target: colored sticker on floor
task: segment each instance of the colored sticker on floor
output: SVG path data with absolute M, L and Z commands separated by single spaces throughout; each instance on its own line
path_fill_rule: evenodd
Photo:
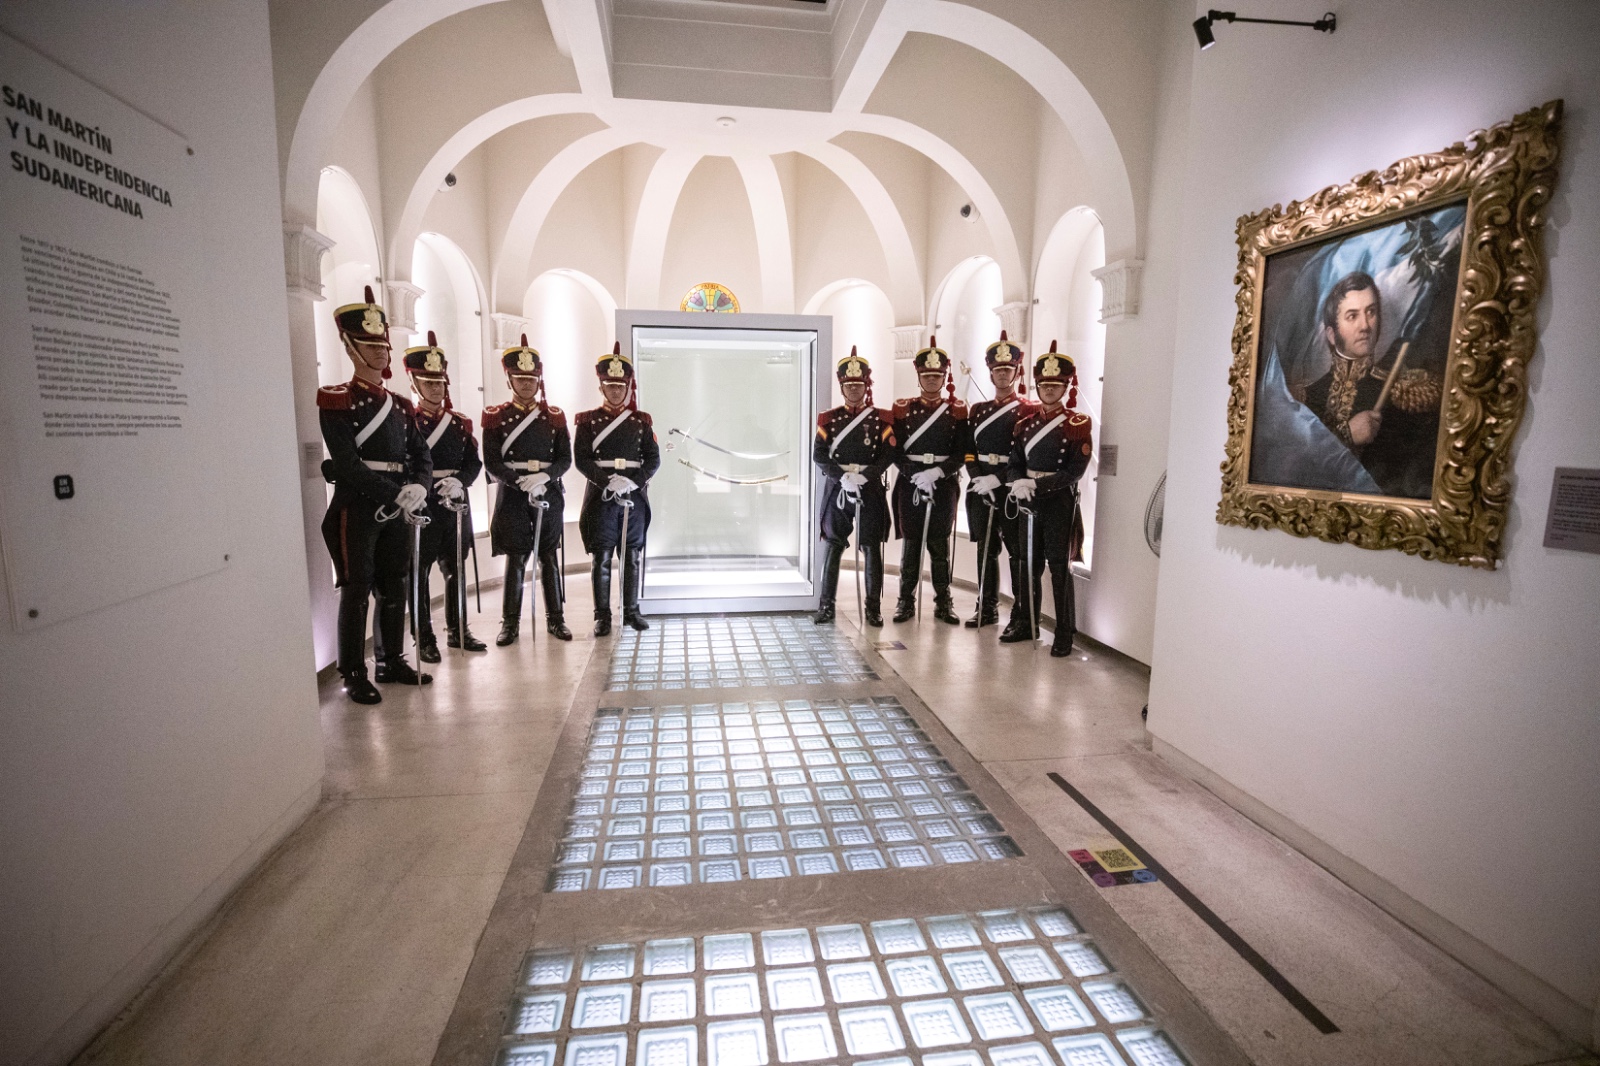
M 1101 888 L 1140 883 L 1155 883 L 1159 878 L 1120 845 L 1095 849 L 1077 849 L 1069 851 L 1069 856 L 1092 882 Z

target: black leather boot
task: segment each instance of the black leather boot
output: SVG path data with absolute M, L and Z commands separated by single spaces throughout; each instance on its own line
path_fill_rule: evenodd
M 638 608 L 639 604 L 643 575 L 643 549 L 630 549 L 624 561 L 623 588 L 623 622 L 636 631 L 645 631 L 651 627 Z
M 357 673 L 344 677 L 343 686 L 347 697 L 354 703 L 365 705 L 370 705 L 382 703 L 382 694 L 369 679 L 364 669 Z
M 560 583 L 556 556 L 552 551 L 540 559 L 540 576 L 542 593 L 545 603 L 547 630 L 552 636 L 564 641 L 569 641 L 573 639 L 570 629 L 565 625 Z
M 913 618 L 916 612 L 915 598 L 920 576 L 921 561 L 920 552 L 920 537 L 913 537 L 910 530 L 905 530 L 899 579 L 899 591 L 896 608 L 893 618 L 894 623 L 902 623 Z
M 366 587 L 353 587 L 346 585 L 341 591 L 337 623 L 338 645 L 338 668 L 346 683 L 347 691 L 352 682 L 357 679 L 369 685 L 366 661 L 366 642 L 369 614 L 370 593 Z
M 880 611 L 880 605 L 884 576 L 882 550 L 882 545 L 875 543 L 862 546 L 863 561 L 866 571 L 864 585 L 865 598 L 864 611 L 866 624 L 870 627 L 881 628 L 884 624 Z
M 592 556 L 591 573 L 595 623 L 594 634 L 597 638 L 609 635 L 612 630 L 612 614 L 610 606 L 612 567 L 612 550 L 603 550 Z
M 967 628 L 980 628 L 996 624 L 998 620 L 999 543 L 991 543 L 987 549 L 986 556 L 982 560 L 983 571 L 980 577 L 982 592 L 980 602 L 976 605 L 974 615 L 964 623 Z M 980 554 L 984 554 L 984 546 L 980 545 Z
M 949 541 L 942 537 L 930 545 L 930 571 L 934 592 L 934 618 L 941 622 L 951 625 L 960 625 L 960 618 L 954 613 L 951 589 L 951 570 L 949 554 Z
M 446 572 L 446 602 L 445 607 L 447 634 L 447 646 L 451 648 L 460 648 L 472 652 L 486 651 L 486 645 L 472 634 L 469 628 L 465 630 L 463 639 L 463 624 L 460 615 L 461 591 L 458 574 Z
M 1027 601 L 1028 591 L 1023 578 L 1024 567 L 1021 560 L 1013 559 L 1009 560 L 1013 594 L 1013 602 L 1009 620 L 999 639 L 1001 643 L 1017 643 L 1031 640 L 1031 612 Z
M 819 568 L 820 599 L 818 609 L 814 617 L 814 623 L 819 625 L 834 622 L 836 614 L 836 599 L 843 547 L 825 539 L 822 543 L 822 552 Z
M 502 604 L 502 622 L 499 634 L 496 639 L 496 646 L 504 647 L 516 642 L 519 638 L 525 568 L 528 556 L 523 553 L 509 553 L 506 558 L 504 576 Z
M 1064 559 L 1050 561 L 1053 597 L 1056 613 L 1056 628 L 1050 651 L 1051 657 L 1066 657 L 1073 651 L 1075 632 L 1075 592 L 1069 564 Z
M 419 673 L 403 658 L 391 658 L 378 663 L 375 672 L 375 680 L 380 683 L 391 683 L 409 685 L 427 685 L 432 683 L 432 675 L 427 673 Z
M 426 663 L 440 663 L 440 655 L 436 638 L 432 628 L 430 575 L 431 567 L 424 568 L 418 580 L 420 589 L 407 597 L 416 630 L 416 636 L 421 660 Z M 421 604 L 421 613 L 416 609 L 419 600 Z

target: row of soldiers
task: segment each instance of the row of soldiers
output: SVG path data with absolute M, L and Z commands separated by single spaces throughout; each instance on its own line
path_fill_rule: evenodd
M 329 457 L 322 470 L 335 487 L 322 527 L 341 592 L 338 625 L 338 665 L 348 697 L 361 704 L 382 701 L 376 682 L 424 685 L 433 680 L 402 656 L 408 573 L 413 575 L 415 642 L 420 661 L 439 662 L 440 654 L 431 624 L 427 574 L 436 563 L 445 575 L 447 645 L 469 651 L 487 650 L 468 628 L 465 616 L 463 546 L 473 538 L 465 492 L 485 470 L 499 487 L 489 529 L 492 552 L 506 557 L 499 647 L 519 639 L 524 581 L 531 560 L 538 570 L 549 634 L 571 641 L 562 606 L 563 475 L 575 465 L 587 481 L 579 524 L 584 546 L 590 554 L 597 637 L 610 634 L 613 553 L 623 557 L 623 623 L 639 631 L 650 628 L 639 607 L 643 552 L 650 513 L 645 485 L 660 467 L 660 453 L 649 415 L 638 410 L 634 365 L 617 347 L 595 364 L 603 403 L 576 416 L 573 434 L 561 409 L 546 402 L 540 354 L 526 342 L 504 350 L 501 361 L 513 399 L 484 410 L 482 458 L 471 419 L 454 410 L 448 390 L 448 359 L 430 332 L 427 345 L 407 349 L 402 360 L 418 399 L 415 405 L 383 386 L 392 373 L 387 318 L 368 287 L 364 302 L 342 306 L 334 313 L 339 335 L 355 369 L 350 382 L 318 389 L 319 420 Z M 375 670 L 369 677 L 365 653 L 369 600 L 376 605 Z
M 979 628 L 998 623 L 999 556 L 1003 547 L 1008 557 L 1014 609 L 999 640 L 1010 643 L 1036 639 L 1043 571 L 1049 568 L 1057 623 L 1050 654 L 1069 655 L 1076 630 L 1070 564 L 1083 542 L 1077 484 L 1092 457 L 1092 421 L 1076 409 L 1076 367 L 1052 345 L 1032 366 L 1037 402 L 1025 398 L 1025 354 L 1002 333 L 984 354 L 995 396 L 969 408 L 955 396 L 950 356 L 933 339 L 913 357 L 920 393 L 885 410 L 873 406 L 871 366 L 853 350 L 836 368 L 845 404 L 820 415 L 812 456 L 825 478 L 820 526 L 824 540 L 821 601 L 816 622 L 834 619 L 840 564 L 853 530 L 864 570 L 864 620 L 868 626 L 882 627 L 883 545 L 889 539 L 890 519 L 903 544 L 895 623 L 914 617 L 924 552 L 928 558 L 937 620 L 959 625 L 951 597 L 951 542 L 961 495 L 957 474 L 964 467 L 969 476 L 965 496 L 969 531 L 979 560 L 979 603 L 966 627 Z M 898 468 L 891 499 L 883 477 L 891 466 Z
M 649 415 L 638 409 L 634 366 L 618 345 L 595 363 L 603 404 L 577 415 L 570 435 L 564 413 L 545 399 L 541 358 L 524 337 L 500 358 L 513 399 L 484 410 L 481 458 L 471 419 L 452 409 L 446 356 L 430 332 L 427 345 L 407 349 L 402 360 L 418 399 L 415 405 L 383 386 L 391 376 L 387 318 L 367 288 L 364 302 L 338 308 L 334 320 L 355 372 L 348 383 L 320 389 L 316 400 L 328 458 L 322 470 L 335 489 L 322 526 L 341 591 L 338 625 L 338 665 L 349 697 L 360 704 L 382 700 L 373 681 L 421 686 L 432 680 L 402 656 L 407 573 L 413 576 L 415 644 L 420 662 L 439 662 L 426 577 L 436 563 L 445 576 L 447 645 L 469 651 L 487 650 L 466 625 L 463 564 L 472 533 L 465 492 L 485 470 L 498 487 L 489 533 L 493 554 L 506 556 L 499 647 L 518 640 L 527 565 L 534 562 L 545 602 L 547 630 L 558 639 L 572 640 L 563 612 L 563 475 L 575 465 L 587 482 L 578 525 L 591 565 L 596 637 L 610 634 L 613 555 L 621 555 L 623 622 L 638 631 L 650 628 L 639 607 L 650 506 L 646 485 L 660 467 L 660 451 Z M 968 521 L 979 544 L 981 602 L 969 628 L 997 622 L 999 549 L 1010 553 L 1012 588 L 1025 589 L 1000 640 L 1012 642 L 1035 638 L 1042 571 L 1051 570 L 1058 624 L 1052 654 L 1067 655 L 1073 640 L 1072 586 L 1067 567 L 1078 525 L 1075 485 L 1090 459 L 1089 419 L 1073 410 L 1076 388 L 1072 361 L 1052 348 L 1034 366 L 1038 405 L 1019 393 L 1024 354 L 1003 335 L 985 354 L 997 396 L 969 410 L 954 398 L 949 355 L 933 342 L 915 356 L 921 394 L 886 411 L 872 406 L 870 366 L 853 351 L 835 368 L 846 404 L 820 416 L 813 458 L 824 474 L 822 588 L 817 623 L 833 621 L 841 558 L 854 529 L 866 579 L 865 621 L 881 627 L 882 550 L 890 529 L 885 473 L 895 464 L 894 522 L 906 545 L 895 621 L 912 618 L 923 550 L 931 558 L 936 617 L 952 624 L 950 544 L 958 498 L 957 471 L 968 467 Z M 375 670 L 369 678 L 365 653 L 370 601 L 376 604 Z

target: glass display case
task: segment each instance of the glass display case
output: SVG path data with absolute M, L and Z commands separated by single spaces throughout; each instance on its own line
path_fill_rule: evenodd
M 818 364 L 831 349 L 830 320 L 826 317 L 618 311 L 618 335 L 635 360 L 642 408 L 651 414 L 662 451 L 662 467 L 649 486 L 652 516 L 641 605 L 647 613 L 667 614 L 810 609 L 817 601 L 812 565 L 817 537 L 816 499 L 819 485 L 810 457 L 819 406 L 826 402 L 827 368 Z

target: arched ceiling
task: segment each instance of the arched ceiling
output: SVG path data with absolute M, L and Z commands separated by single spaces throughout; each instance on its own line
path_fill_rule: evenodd
M 1039 122 L 1059 122 L 1086 160 L 1079 198 L 1105 221 L 1108 253 L 1137 255 L 1138 231 L 1131 184 L 1118 138 L 1137 145 L 1140 158 L 1154 115 L 1123 118 L 1114 132 L 1092 91 L 1047 44 L 1005 16 L 1005 0 L 827 0 L 825 4 L 675 0 L 273 0 L 272 15 L 284 154 L 285 221 L 306 222 L 315 217 L 316 177 L 356 91 L 371 78 L 378 110 L 383 238 L 398 280 L 445 177 L 480 149 L 497 202 L 488 205 L 490 262 L 481 264 L 496 311 L 519 312 L 539 237 L 563 192 L 603 157 L 635 144 L 661 150 L 637 188 L 617 191 L 617 210 L 624 214 L 626 303 L 648 307 L 677 296 L 660 292 L 671 222 L 689 172 L 705 155 L 733 158 L 754 220 L 764 311 L 790 310 L 810 294 L 796 292 L 795 198 L 807 191 L 774 162 L 791 152 L 822 164 L 861 202 L 887 274 L 880 280 L 902 326 L 922 322 L 929 279 L 949 270 L 928 231 L 953 221 L 904 216 L 901 203 L 933 203 L 906 191 L 937 172 L 976 208 L 975 230 L 1000 268 L 1007 302 L 1030 295 Z M 1153 98 L 1146 73 L 1096 68 L 1100 95 L 1134 92 Z M 1138 31 L 1087 0 L 1059 0 L 1112 35 Z M 908 148 L 891 165 L 850 150 L 865 133 Z M 549 123 L 557 115 L 590 116 L 592 125 L 558 134 Z M 495 151 L 506 137 L 547 137 L 537 150 Z

